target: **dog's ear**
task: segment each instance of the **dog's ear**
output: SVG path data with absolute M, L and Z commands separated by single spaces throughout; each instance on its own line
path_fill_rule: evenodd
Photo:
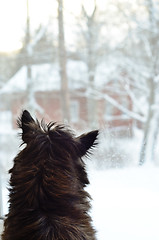
M 32 131 L 31 124 L 36 122 L 34 120 L 28 111 L 26 110 L 25 109 L 22 113 L 21 117 L 19 118 L 17 122 L 19 127 L 22 129 L 22 139 L 26 144 L 28 141 L 28 134 Z
M 80 157 L 85 156 L 83 155 L 89 154 L 91 149 L 97 144 L 97 139 L 99 132 L 98 130 L 94 130 L 96 131 L 92 131 L 85 134 L 83 134 L 78 137 L 77 138 L 79 153 Z

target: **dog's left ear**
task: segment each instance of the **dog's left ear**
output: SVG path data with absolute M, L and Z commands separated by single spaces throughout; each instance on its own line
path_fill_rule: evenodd
M 92 131 L 85 134 L 80 135 L 82 136 L 77 137 L 78 144 L 79 144 L 78 146 L 80 157 L 84 156 L 85 154 L 90 153 L 90 151 L 97 143 L 97 139 L 99 132 L 98 130 L 94 130 L 96 131 Z
M 19 118 L 17 122 L 18 122 L 18 126 L 22 129 L 22 139 L 25 143 L 29 142 L 27 141 L 28 137 L 28 133 L 29 134 L 31 130 L 30 123 L 35 123 L 34 119 L 32 117 L 28 111 L 26 110 L 25 109 L 22 113 L 21 117 Z

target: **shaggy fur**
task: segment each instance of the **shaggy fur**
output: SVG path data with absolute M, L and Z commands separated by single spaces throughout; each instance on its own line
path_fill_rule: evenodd
M 22 139 L 25 146 L 23 150 L 18 154 L 14 160 L 14 166 L 9 172 L 11 173 L 10 184 L 10 204 L 9 211 L 4 224 L 4 231 L 2 235 L 2 240 L 95 240 L 95 232 L 92 227 L 91 223 L 91 219 L 88 213 L 90 206 L 90 196 L 83 188 L 89 183 L 85 169 L 85 164 L 81 158 L 86 154 L 88 154 L 90 149 L 94 146 L 99 131 L 93 131 L 77 137 L 68 129 L 64 126 L 53 123 L 46 125 L 42 120 L 41 124 L 33 119 L 28 111 L 25 110 L 18 121 L 18 125 L 22 130 Z

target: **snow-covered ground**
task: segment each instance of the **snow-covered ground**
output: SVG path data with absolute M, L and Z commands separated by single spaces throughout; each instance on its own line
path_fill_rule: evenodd
M 97 170 L 89 168 L 89 177 L 91 184 L 88 189 L 93 198 L 92 205 L 92 214 L 94 225 L 97 230 L 97 240 L 104 240 L 159 240 L 159 169 L 151 166 L 145 166 L 147 167 L 125 168 L 121 169 Z M 3 197 L 3 203 L 6 212 L 6 199 Z
M 91 194 L 93 199 L 92 206 L 92 214 L 94 225 L 97 230 L 97 239 L 102 240 L 158 240 L 159 238 L 159 168 L 150 167 L 135 168 L 119 169 L 100 171 L 89 170 L 89 175 L 91 184 L 88 189 Z

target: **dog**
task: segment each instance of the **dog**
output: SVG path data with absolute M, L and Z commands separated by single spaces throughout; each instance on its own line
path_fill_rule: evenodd
M 18 125 L 22 131 L 21 135 L 23 148 L 14 159 L 14 164 L 12 168 L 9 172 L 11 174 L 9 192 L 9 211 L 4 222 L 4 230 L 2 236 L 2 240 L 96 240 L 95 231 L 92 225 L 92 220 L 88 212 L 90 208 L 90 201 L 91 197 L 85 189 L 89 182 L 85 168 L 85 164 L 82 157 L 91 153 L 91 149 L 96 146 L 99 132 L 98 130 L 89 132 L 76 137 L 74 133 L 67 126 L 58 124 L 54 122 L 47 124 L 43 121 L 35 120 L 27 110 L 24 110 L 18 120 Z

